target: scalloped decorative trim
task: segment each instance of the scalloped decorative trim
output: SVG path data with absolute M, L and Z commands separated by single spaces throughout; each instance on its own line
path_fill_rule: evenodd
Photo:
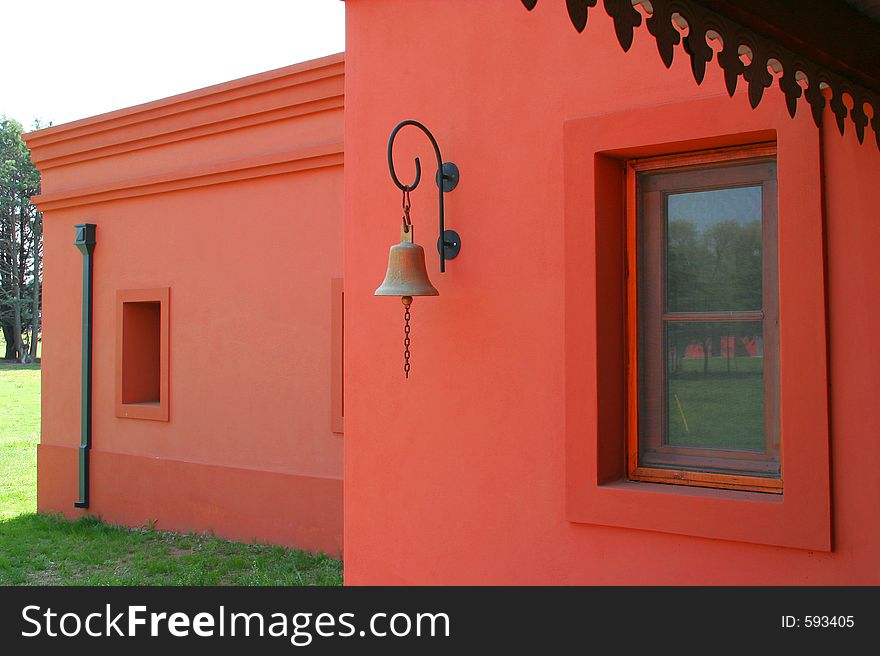
M 826 102 L 835 116 L 838 129 L 843 135 L 847 116 L 851 120 L 860 143 L 864 142 L 866 127 L 871 124 L 877 145 L 880 150 L 880 96 L 844 77 L 832 72 L 752 31 L 732 20 L 689 0 L 604 0 L 604 8 L 614 22 L 616 36 L 624 51 L 628 51 L 633 41 L 634 29 L 644 21 L 651 35 L 655 38 L 661 59 L 667 68 L 671 66 L 676 45 L 680 43 L 690 58 L 692 74 L 699 85 L 703 81 L 707 64 L 715 56 L 723 71 L 727 91 L 732 97 L 741 76 L 747 84 L 749 101 L 753 108 L 758 106 L 766 89 L 776 80 L 785 97 L 789 115 L 795 116 L 799 99 L 802 95 L 809 105 L 814 122 L 820 127 Z M 566 0 L 569 18 L 579 33 L 586 28 L 589 10 L 597 5 L 598 0 Z M 520 0 L 528 10 L 533 10 L 539 0 Z

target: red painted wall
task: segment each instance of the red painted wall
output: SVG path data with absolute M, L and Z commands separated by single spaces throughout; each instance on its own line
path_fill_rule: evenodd
M 81 255 L 73 245 L 74 223 L 97 223 L 94 283 L 94 414 L 90 511 L 109 521 L 138 526 L 156 520 L 158 529 L 208 531 L 230 538 L 275 542 L 340 555 L 342 548 L 342 437 L 331 428 L 331 280 L 342 276 L 342 152 L 343 58 L 337 55 L 34 133 L 26 138 L 43 176 L 43 195 L 36 201 L 45 214 L 45 244 L 42 438 L 38 453 L 38 509 L 75 516 L 79 432 Z M 169 421 L 118 418 L 115 411 L 117 290 L 170 287 Z
M 776 546 L 569 520 L 566 507 L 566 261 L 565 234 L 566 198 L 576 192 L 565 178 L 565 121 L 642 108 L 638 134 L 651 134 L 652 108 L 724 96 L 721 72 L 712 64 L 701 88 L 693 82 L 686 56 L 678 49 L 671 71 L 662 67 L 653 39 L 640 27 L 630 53 L 621 52 L 608 16 L 593 10 L 583 35 L 572 29 L 562 3 L 543 2 L 531 13 L 514 1 L 421 0 L 347 0 L 345 241 L 346 327 L 345 563 L 347 584 L 559 583 L 563 584 L 880 584 L 880 534 L 875 501 L 880 497 L 880 380 L 876 357 L 868 347 L 880 316 L 880 269 L 874 251 L 880 236 L 875 210 L 880 182 L 880 157 L 870 133 L 861 147 L 850 129 L 842 138 L 829 117 L 823 132 L 821 152 L 804 103 L 794 125 L 813 134 L 813 144 L 787 144 L 787 159 L 800 152 L 817 168 L 822 151 L 827 255 L 831 516 L 819 514 L 831 539 L 831 551 Z M 436 251 L 436 201 L 431 150 L 416 134 L 398 140 L 398 174 L 411 177 L 411 155 L 420 154 L 427 176 L 412 198 L 416 240 L 424 244 L 438 298 L 417 298 L 412 309 L 412 374 L 407 382 L 402 375 L 402 312 L 398 300 L 372 297 L 384 273 L 388 246 L 398 239 L 400 198 L 383 161 L 388 134 L 400 119 L 420 119 L 435 133 L 446 159 L 458 163 L 463 179 L 447 199 L 447 226 L 460 232 L 463 250 L 440 276 Z M 783 136 L 793 133 L 779 90 L 774 88 L 755 115 L 743 94 L 711 105 L 719 122 L 751 125 L 759 120 Z M 691 139 L 688 115 L 676 119 L 674 142 Z M 817 455 L 794 451 L 792 461 L 815 466 Z M 804 190 L 803 202 L 822 203 L 816 188 Z M 789 527 L 764 525 L 754 532 L 784 533 Z M 585 413 L 596 417 L 595 399 L 584 397 Z M 795 446 L 798 435 L 783 428 L 783 439 Z M 734 527 L 728 534 L 749 535 L 752 527 Z M 808 378 L 812 372 L 789 370 L 789 376 Z M 804 417 L 824 415 L 804 406 Z M 625 124 L 610 135 L 627 135 Z

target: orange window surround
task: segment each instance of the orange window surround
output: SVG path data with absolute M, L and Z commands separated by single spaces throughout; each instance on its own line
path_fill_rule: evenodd
M 117 295 L 116 345 L 116 417 L 128 418 L 169 421 L 169 287 L 152 289 L 118 290 Z
M 821 551 L 831 551 L 831 517 L 824 235 L 819 132 L 806 112 L 791 120 L 783 103 L 766 103 L 754 110 L 722 96 L 641 108 L 570 120 L 564 124 L 564 321 L 565 511 L 568 521 Z M 777 152 L 779 339 L 779 395 L 780 453 L 784 486 L 781 494 L 629 480 L 628 474 L 627 425 L 627 162 L 638 159 L 775 143 Z

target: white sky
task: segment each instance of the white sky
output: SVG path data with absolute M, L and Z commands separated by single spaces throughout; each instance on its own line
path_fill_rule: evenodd
M 27 130 L 36 118 L 55 125 L 335 53 L 344 50 L 344 2 L 335 0 L 0 0 L 0 11 L 5 21 L 18 15 L 18 26 L 4 25 L 0 57 L 0 114 L 20 121 Z

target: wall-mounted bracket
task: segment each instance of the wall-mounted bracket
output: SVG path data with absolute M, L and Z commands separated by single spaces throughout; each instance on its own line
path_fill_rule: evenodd
M 436 140 L 429 130 L 420 122 L 413 120 L 404 120 L 393 129 L 389 139 L 387 152 L 388 166 L 392 179 L 397 187 L 404 192 L 413 191 L 418 185 L 421 178 L 421 169 L 419 157 L 415 157 L 415 178 L 409 186 L 401 183 L 395 172 L 393 161 L 393 144 L 398 132 L 405 126 L 411 125 L 420 129 L 429 139 L 434 150 L 437 161 L 437 171 L 435 177 L 439 194 L 439 226 L 438 249 L 440 256 L 440 271 L 445 273 L 445 264 L 446 260 L 455 258 L 460 251 L 461 239 L 455 231 L 445 229 L 444 194 L 455 189 L 460 179 L 460 173 L 458 168 L 453 162 L 443 162 L 439 147 Z

